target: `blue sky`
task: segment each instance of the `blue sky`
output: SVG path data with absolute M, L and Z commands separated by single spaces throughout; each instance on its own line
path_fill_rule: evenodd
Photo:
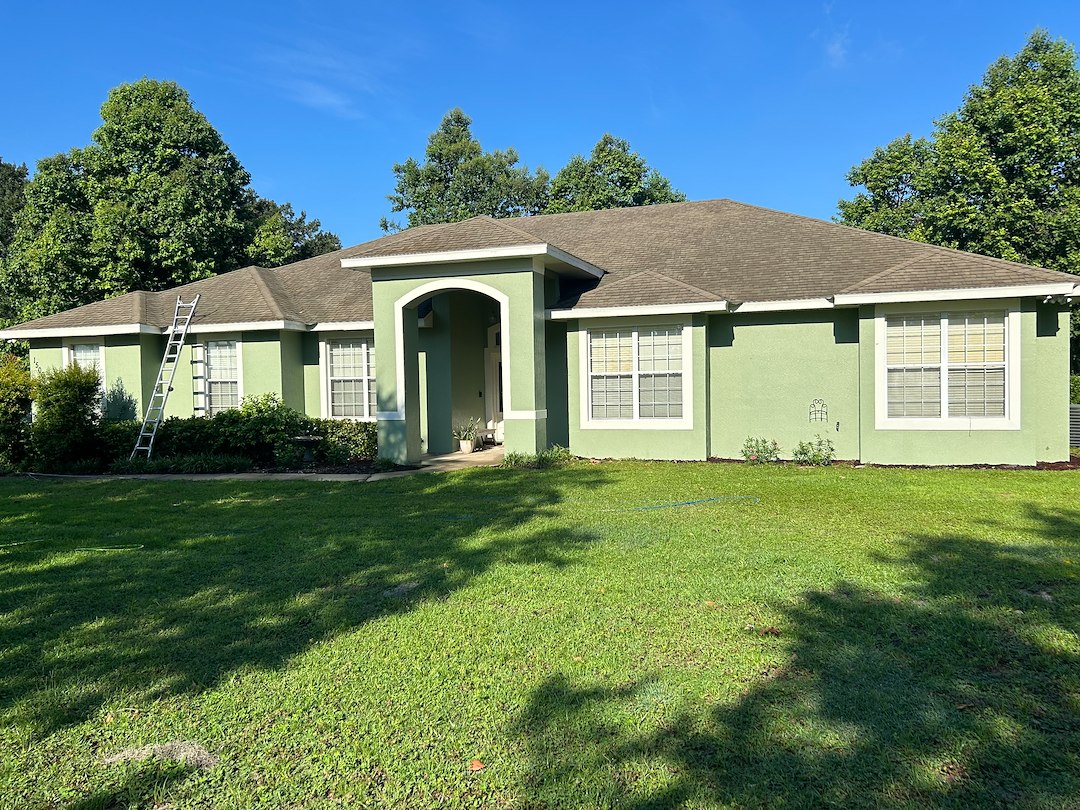
M 634 3 L 616 3 L 344 3 L 11 3 L 2 12 L 6 34 L 0 61 L 6 79 L 0 86 L 0 157 L 33 165 L 38 158 L 88 143 L 109 88 L 145 76 L 181 83 L 251 173 L 257 192 L 307 210 L 350 245 L 379 235 L 378 219 L 389 212 L 392 164 L 422 153 L 428 135 L 448 108 L 460 105 L 474 120 L 474 132 L 487 149 L 515 146 L 526 164 L 557 171 L 573 153 L 587 153 L 605 130 L 625 138 L 693 200 L 724 197 L 821 218 L 833 216 L 837 199 L 850 193 L 843 175 L 875 147 L 907 132 L 925 135 L 936 117 L 957 107 L 965 91 L 997 56 L 1018 51 L 1031 31 L 1040 26 L 1074 43 L 1080 42 L 1080 2 L 802 3 Z

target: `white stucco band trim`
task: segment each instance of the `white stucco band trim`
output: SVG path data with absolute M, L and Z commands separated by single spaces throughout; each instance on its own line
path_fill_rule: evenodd
M 629 306 L 615 307 L 568 309 L 556 309 L 548 310 L 546 315 L 549 320 L 561 320 L 669 315 L 680 315 L 711 312 L 724 312 L 729 310 L 728 301 L 712 301 L 681 304 Z
M 1037 284 L 993 287 L 927 290 L 923 291 L 862 294 L 839 294 L 833 297 L 836 306 L 851 305 L 898 303 L 910 303 L 1012 298 L 1030 296 L 1069 295 L 1076 294 L 1078 286 L 1071 282 L 1054 282 Z
M 404 311 L 406 306 L 415 300 L 434 293 L 452 290 L 464 290 L 483 294 L 498 302 L 500 309 L 500 321 L 502 325 L 502 351 L 509 362 L 503 362 L 502 381 L 507 404 L 511 404 L 514 393 L 511 384 L 510 369 L 513 362 L 510 329 L 510 298 L 496 288 L 470 279 L 450 277 L 432 280 L 413 289 L 394 302 L 394 332 L 396 387 L 396 411 L 376 411 L 377 419 L 385 421 L 405 421 L 405 402 L 406 392 L 404 336 Z M 515 410 L 507 408 L 503 412 L 503 420 L 532 420 L 546 418 L 547 410 Z
M 561 249 L 546 243 L 536 243 L 511 246 L 402 254 L 390 256 L 382 256 L 345 258 L 340 261 L 343 268 L 368 270 L 388 268 L 494 260 L 498 259 L 544 257 L 568 265 L 597 279 L 604 275 L 603 270 Z

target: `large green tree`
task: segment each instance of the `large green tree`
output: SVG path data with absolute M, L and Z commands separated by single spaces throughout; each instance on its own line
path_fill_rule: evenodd
M 0 157 L 0 261 L 3 261 L 13 237 L 15 229 L 15 218 L 25 203 L 25 187 L 28 181 L 28 171 L 25 164 L 20 165 L 4 162 Z
M 847 180 L 862 189 L 852 200 L 840 200 L 838 222 L 969 251 L 1080 274 L 1080 76 L 1075 48 L 1041 30 L 1034 32 L 1016 56 L 999 58 L 987 71 L 981 84 L 971 87 L 957 110 L 938 119 L 929 138 L 902 137 L 879 149 L 849 172 Z
M 648 166 L 647 162 L 636 152 L 632 152 L 628 141 L 605 133 L 594 147 L 589 158 L 576 154 L 556 175 L 552 183 L 549 203 L 543 213 L 557 213 L 627 207 L 686 201 L 686 196 L 673 188 L 670 180 Z
M 306 210 L 296 215 L 290 202 L 281 205 L 264 198 L 257 198 L 252 203 L 254 232 L 246 249 L 246 256 L 250 263 L 265 267 L 275 267 L 337 250 L 342 247 L 340 239 L 335 234 L 322 230 L 320 219 L 308 220 Z
M 41 160 L 25 191 L 25 204 L 17 216 L 9 257 L 0 270 L 0 285 L 9 297 L 5 320 L 32 318 L 137 289 L 159 290 L 229 270 L 250 262 L 253 256 L 271 263 L 291 262 L 306 250 L 340 246 L 335 236 L 319 234 L 318 223 L 295 218 L 290 207 L 259 198 L 249 187 L 250 176 L 203 114 L 196 110 L 186 92 L 174 82 L 145 79 L 113 89 L 101 109 L 102 125 L 93 133 L 91 145 Z
M 392 168 L 396 181 L 394 193 L 388 196 L 394 212 L 406 212 L 408 227 L 420 225 L 458 221 L 478 215 L 505 218 L 539 213 L 546 205 L 549 176 L 542 168 L 533 173 L 525 166 L 518 166 L 519 158 L 514 148 L 485 152 L 471 131 L 471 119 L 462 110 L 455 108 L 445 115 L 437 130 L 429 136 L 423 164 L 411 157 Z M 380 225 L 386 232 L 401 229 L 399 224 L 384 217 Z

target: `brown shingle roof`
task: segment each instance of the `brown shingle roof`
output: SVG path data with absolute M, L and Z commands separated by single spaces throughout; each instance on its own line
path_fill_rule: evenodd
M 579 308 L 658 304 L 656 285 L 623 284 L 621 280 L 646 271 L 710 294 L 697 300 L 772 301 L 827 297 L 845 292 L 895 292 L 1001 286 L 1078 280 L 1066 274 L 899 238 L 723 199 L 706 201 L 529 217 L 498 221 L 510 227 L 498 234 L 490 218 L 480 217 L 410 235 L 409 230 L 371 243 L 352 255 L 371 257 L 444 250 L 480 248 L 513 244 L 507 241 L 516 231 L 519 245 L 545 241 L 609 273 L 594 288 L 564 303 Z
M 926 290 L 998 287 L 1080 280 L 1068 274 L 920 243 L 722 199 L 716 200 L 497 220 L 480 216 L 461 222 L 418 227 L 276 269 L 244 268 L 163 292 L 136 292 L 32 321 L 14 328 L 35 329 L 103 326 L 142 323 L 165 328 L 170 323 L 176 295 L 203 294 L 195 323 L 295 321 L 306 324 L 373 320 L 370 273 L 340 267 L 342 258 L 389 256 L 546 243 L 606 271 L 602 279 L 559 304 L 578 309 L 719 301 L 777 301 L 828 297 L 845 293 L 917 292 Z

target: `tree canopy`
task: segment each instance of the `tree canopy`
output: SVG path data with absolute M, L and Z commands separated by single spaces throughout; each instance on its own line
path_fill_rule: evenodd
M 904 136 L 877 150 L 848 173 L 848 182 L 863 189 L 850 200 L 840 200 L 838 220 L 846 224 L 1017 261 L 1080 273 L 1080 79 L 1076 51 L 1068 43 L 1037 30 L 1015 57 L 1002 57 L 989 67 L 981 84 L 971 87 L 958 110 L 939 118 L 929 138 Z
M 573 156 L 566 166 L 557 173 L 552 183 L 549 202 L 543 213 L 557 213 L 627 207 L 686 201 L 686 196 L 673 188 L 670 180 L 648 166 L 646 161 L 636 152 L 632 152 L 628 141 L 605 133 L 595 146 L 588 158 L 578 155 Z
M 388 196 L 394 212 L 407 212 L 406 227 L 458 221 L 482 214 L 498 218 L 645 205 L 686 200 L 686 196 L 673 189 L 671 182 L 648 164 L 625 140 L 605 133 L 588 158 L 576 154 L 552 181 L 542 167 L 531 174 L 526 166 L 518 166 L 519 154 L 512 148 L 503 151 L 485 152 L 471 131 L 471 119 L 458 108 L 447 113 L 437 130 L 430 135 L 423 164 L 411 157 L 392 168 L 396 179 L 395 192 Z M 400 230 L 401 224 L 383 217 L 381 227 L 386 231 Z
M 296 219 L 291 207 L 260 198 L 249 188 L 250 176 L 208 120 L 195 109 L 187 93 L 175 83 L 145 79 L 113 88 L 101 109 L 102 125 L 93 133 L 91 145 L 39 161 L 33 177 L 25 187 L 25 203 L 17 215 L 8 257 L 0 269 L 0 282 L 7 297 L 5 318 L 30 319 L 136 289 L 159 290 L 260 261 L 284 264 L 310 252 L 339 247 L 338 237 L 320 232 L 317 219 L 307 223 L 305 212 Z
M 863 188 L 852 200 L 840 200 L 838 222 L 945 246 L 1080 274 L 1080 71 L 1077 67 L 1077 51 L 1068 43 L 1038 29 L 1015 57 L 1003 56 L 989 67 L 981 83 L 970 88 L 958 109 L 936 121 L 930 137 L 914 139 L 909 135 L 896 139 L 853 168 L 846 177 L 851 185 Z M 1073 313 L 1074 369 L 1080 372 L 1080 314 Z
M 394 212 L 407 212 L 407 227 L 457 221 L 481 214 L 501 218 L 534 214 L 542 210 L 547 200 L 548 174 L 541 169 L 532 174 L 526 166 L 518 166 L 519 156 L 513 148 L 485 152 L 471 131 L 471 119 L 462 110 L 455 108 L 445 115 L 437 130 L 429 136 L 423 164 L 411 157 L 403 163 L 392 166 L 396 181 L 394 193 L 388 196 Z M 383 218 L 381 226 L 386 232 L 400 229 L 400 224 Z
M 15 232 L 15 217 L 24 205 L 25 199 L 25 187 L 28 181 L 28 171 L 25 164 L 20 165 L 4 162 L 0 157 L 0 262 L 5 257 Z

